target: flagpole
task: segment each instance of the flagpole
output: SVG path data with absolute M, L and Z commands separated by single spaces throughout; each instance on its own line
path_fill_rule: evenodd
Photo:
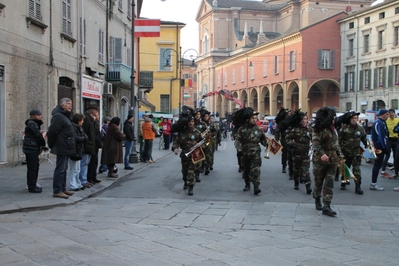
M 131 27 L 131 78 L 131 101 L 130 99 L 131 104 L 131 108 L 130 113 L 134 118 L 134 135 L 136 139 L 138 136 L 138 112 L 136 109 L 137 104 L 135 94 L 136 96 L 135 89 L 135 57 L 134 59 L 135 51 L 135 5 L 136 7 L 135 1 L 137 0 L 132 0 L 132 17 L 131 22 L 132 20 Z M 138 155 L 136 149 L 136 140 L 134 140 L 133 143 L 131 153 L 129 157 L 129 163 L 138 163 Z

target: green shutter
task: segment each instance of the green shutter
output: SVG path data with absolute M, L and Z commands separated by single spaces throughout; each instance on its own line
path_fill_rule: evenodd
M 318 68 L 321 69 L 322 69 L 322 50 L 318 50 Z
M 390 65 L 388 68 L 388 87 L 390 87 L 390 88 L 394 86 L 394 82 L 393 77 L 394 66 Z
M 360 75 L 359 78 L 359 84 L 358 91 L 359 91 L 363 90 L 364 86 L 364 80 L 363 82 L 364 76 L 364 70 L 361 70 L 359 74 Z
M 348 73 L 345 73 L 345 81 L 344 88 L 344 92 L 348 92 Z
M 387 67 L 383 67 L 383 88 L 386 88 L 386 78 L 387 72 L 386 74 L 387 70 Z
M 372 88 L 371 83 L 372 69 L 369 69 L 368 82 L 369 89 L 371 89 Z
M 374 89 L 378 89 L 378 68 L 375 68 L 374 71 Z

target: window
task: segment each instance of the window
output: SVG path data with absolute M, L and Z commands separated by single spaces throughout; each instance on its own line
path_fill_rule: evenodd
M 244 66 L 241 66 L 241 82 L 243 83 L 245 78 L 244 71 Z
M 161 112 L 169 112 L 170 110 L 169 102 L 170 103 L 169 95 L 165 94 L 161 94 L 160 97 L 160 106 Z
M 122 40 L 123 39 L 119 38 L 110 37 L 110 41 L 109 46 L 110 44 L 110 50 L 109 59 L 111 63 L 117 64 L 121 64 L 122 62 Z M 118 67 L 117 65 L 116 67 Z
M 354 89 L 354 75 L 353 68 L 351 67 L 349 68 L 348 68 L 346 73 L 345 74 L 345 82 L 344 91 L 346 92 L 353 91 Z
M 346 102 L 346 110 L 352 110 L 352 102 Z
M 86 21 L 84 18 L 83 21 L 81 16 L 80 21 L 80 52 L 81 56 L 85 56 L 86 54 Z
M 395 14 L 399 14 L 399 7 L 396 7 L 395 10 Z
M 191 77 L 189 73 L 185 73 L 182 75 L 183 79 L 190 79 Z
M 296 68 L 296 51 L 291 51 L 289 54 L 288 70 L 290 71 L 294 71 Z
M 220 89 L 221 85 L 221 74 L 219 73 L 217 77 L 218 77 L 218 86 Z
M 132 18 L 132 14 L 131 10 L 132 12 L 132 7 L 131 0 L 127 0 L 127 18 L 131 19 Z
M 392 99 L 391 102 L 391 108 L 396 110 L 399 109 L 398 106 L 398 99 Z
M 278 56 L 275 56 L 274 59 L 274 74 L 278 74 L 279 73 L 278 70 L 279 72 L 278 65 Z
M 378 69 L 378 83 L 379 87 L 383 87 L 383 79 L 384 81 L 383 68 L 381 67 L 379 68 Z
M 319 50 L 318 53 L 318 68 L 321 69 L 334 69 L 335 57 L 335 51 L 333 50 Z
M 370 70 L 366 69 L 368 70 L 364 70 L 364 86 L 365 88 L 369 88 L 370 78 L 371 78 L 370 74 Z
M 366 24 L 370 23 L 370 17 L 366 17 L 365 19 L 364 17 L 364 24 Z
M 380 50 L 384 48 L 385 30 L 384 32 L 384 30 L 380 30 L 379 32 L 378 30 L 378 50 Z
M 359 85 L 358 90 L 360 91 L 364 89 L 366 90 L 371 89 L 370 86 L 371 77 L 370 73 L 370 69 L 363 69 L 365 70 L 361 70 L 359 74 Z
M 354 22 L 350 22 L 349 25 L 349 29 L 353 29 L 354 27 Z
M 204 36 L 203 45 L 203 53 L 205 53 L 209 52 L 209 40 L 207 35 Z
M 118 8 L 121 12 L 123 9 L 123 5 L 122 0 L 118 0 Z
M 168 48 L 160 48 L 159 61 L 159 70 L 162 71 L 172 71 L 165 67 L 167 59 L 170 66 L 173 66 L 172 54 L 171 53 L 172 50 Z
M 381 12 L 380 14 L 379 12 L 379 19 L 384 19 L 385 17 L 385 12 Z
M 399 65 L 392 65 L 388 67 L 388 87 L 391 87 L 399 85 Z
M 40 0 L 29 0 L 29 17 L 41 21 L 42 19 L 41 9 L 41 5 Z
M 349 57 L 353 57 L 354 55 L 354 39 L 349 39 L 348 44 L 348 55 Z
M 252 64 L 253 65 L 249 66 L 251 76 L 251 80 L 254 80 L 255 78 L 255 73 L 254 69 L 256 67 Z
M 263 77 L 267 77 L 267 60 L 264 60 L 263 63 Z
M 385 67 L 382 66 L 377 68 L 374 71 L 374 88 L 377 89 L 383 87 L 381 88 L 385 88 L 386 82 L 385 84 L 385 79 L 386 71 Z
M 394 46 L 398 46 L 399 44 L 399 26 L 395 26 L 394 29 Z
M 363 51 L 364 53 L 368 53 L 370 52 L 369 49 L 369 38 L 370 38 L 369 34 L 365 35 L 364 36 L 364 44 Z
M 226 71 L 224 74 L 224 86 L 227 86 L 227 78 L 228 76 Z
M 62 3 L 62 33 L 66 34 L 67 35 L 72 36 L 72 32 L 71 7 L 71 0 L 63 0 Z
M 235 84 L 236 82 L 236 73 L 234 68 L 232 71 L 232 84 Z
M 399 85 L 399 65 L 395 65 L 394 68 L 394 83 L 395 85 Z
M 99 49 L 98 62 L 102 64 L 104 64 L 104 31 L 101 29 L 99 29 Z

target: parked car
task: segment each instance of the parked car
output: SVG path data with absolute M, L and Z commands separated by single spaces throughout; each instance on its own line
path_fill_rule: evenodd
M 260 124 L 261 122 L 260 126 L 266 134 L 267 130 L 268 132 L 269 120 L 260 120 Z

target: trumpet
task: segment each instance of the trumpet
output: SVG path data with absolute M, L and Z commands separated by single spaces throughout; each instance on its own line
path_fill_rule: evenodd
M 203 132 L 201 134 L 202 138 L 204 138 L 206 140 L 205 145 L 208 146 L 211 144 L 212 139 L 211 134 L 208 126 L 207 129 Z
M 378 158 L 376 152 L 375 148 L 372 141 L 373 140 L 367 139 L 367 146 L 369 147 L 367 147 L 369 151 L 374 157 L 374 159 L 377 159 Z
M 196 144 L 191 148 L 190 149 L 187 153 L 185 153 L 186 158 L 187 157 L 199 147 L 205 143 L 206 139 L 202 139 L 201 141 Z

